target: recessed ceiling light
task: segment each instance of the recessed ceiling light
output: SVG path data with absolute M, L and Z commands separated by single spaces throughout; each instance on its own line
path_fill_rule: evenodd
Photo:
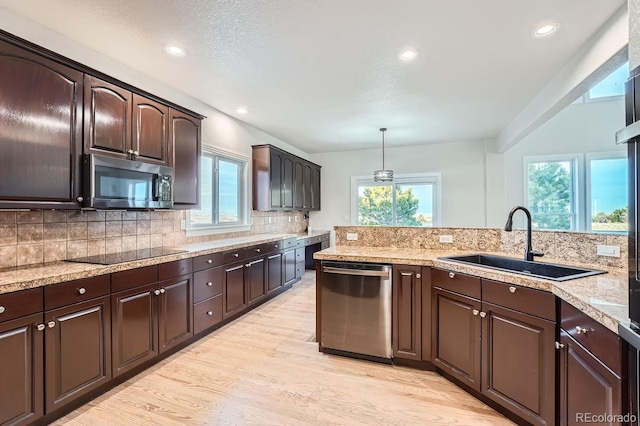
M 182 56 L 186 55 L 186 51 L 182 48 L 176 45 L 169 45 L 165 46 L 165 51 L 169 54 L 175 56 Z
M 560 28 L 560 24 L 551 22 L 545 23 L 539 26 L 532 32 L 531 36 L 535 38 L 540 38 L 549 36 L 556 32 Z
M 248 112 L 249 111 L 245 108 L 244 108 L 241 107 L 236 109 L 236 112 L 240 114 L 247 114 Z
M 405 61 L 410 61 L 414 59 L 418 56 L 418 52 L 414 49 L 409 48 L 411 49 L 406 49 L 402 51 L 399 55 L 400 60 Z

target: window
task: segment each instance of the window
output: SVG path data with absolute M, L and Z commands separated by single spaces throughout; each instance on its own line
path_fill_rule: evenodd
M 187 235 L 200 235 L 210 233 L 246 230 L 250 228 L 249 220 L 246 184 L 247 180 L 246 173 L 247 160 L 230 154 L 211 151 L 203 151 L 201 159 L 201 208 L 197 210 L 192 210 L 187 214 L 188 224 Z
M 627 62 L 613 72 L 595 86 L 590 89 L 577 99 L 574 103 L 581 103 L 610 100 L 615 98 L 624 96 L 624 85 L 629 76 L 629 63 Z
M 431 174 L 397 175 L 392 183 L 374 182 L 371 177 L 352 177 L 352 223 L 356 225 L 375 226 L 406 226 L 427 227 L 438 226 L 440 221 L 440 196 L 441 178 L 439 173 L 429 173 Z
M 610 232 L 626 232 L 628 227 L 627 180 L 627 161 L 625 153 L 594 153 L 548 157 L 524 157 L 525 185 L 525 202 L 532 215 L 532 225 L 534 229 Z

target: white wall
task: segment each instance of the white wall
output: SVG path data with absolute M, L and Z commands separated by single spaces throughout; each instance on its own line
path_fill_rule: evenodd
M 517 205 L 524 205 L 524 188 L 523 157 L 537 155 L 576 154 L 594 152 L 626 152 L 626 145 L 616 145 L 614 139 L 615 132 L 625 126 L 624 113 L 624 99 L 618 98 L 617 100 L 571 104 L 516 145 L 505 153 L 505 173 L 508 178 L 505 182 L 505 201 L 508 209 Z
M 485 156 L 484 141 L 474 141 L 443 144 L 439 144 L 385 149 L 385 167 L 393 170 L 395 174 L 438 172 L 442 173 L 442 226 L 481 227 L 486 226 L 485 183 Z M 311 212 L 309 225 L 316 229 L 331 230 L 333 226 L 350 224 L 350 192 L 351 176 L 373 176 L 373 171 L 381 168 L 382 154 L 380 149 L 327 153 L 310 155 L 310 160 L 322 166 L 321 212 Z

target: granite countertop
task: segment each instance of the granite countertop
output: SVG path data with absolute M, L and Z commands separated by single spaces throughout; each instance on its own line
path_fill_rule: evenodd
M 576 307 L 617 334 L 619 322 L 628 323 L 628 277 L 626 269 L 597 267 L 609 273 L 559 282 L 494 270 L 478 266 L 467 265 L 440 259 L 440 257 L 469 254 L 478 252 L 425 250 L 392 248 L 336 246 L 314 253 L 314 259 L 359 262 L 395 263 L 413 265 L 430 266 L 498 281 L 549 291 Z M 579 266 L 591 268 L 591 266 L 545 258 L 545 262 Z M 503 253 L 487 253 L 500 256 L 513 257 Z

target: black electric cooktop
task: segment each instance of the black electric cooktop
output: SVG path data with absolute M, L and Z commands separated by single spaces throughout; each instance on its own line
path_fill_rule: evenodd
M 107 265 L 133 261 L 140 260 L 167 255 L 177 254 L 186 252 L 186 250 L 181 250 L 166 248 L 149 248 L 151 249 L 146 249 L 127 251 L 119 253 L 96 255 L 71 259 L 67 259 L 68 262 L 73 262 L 97 264 Z

